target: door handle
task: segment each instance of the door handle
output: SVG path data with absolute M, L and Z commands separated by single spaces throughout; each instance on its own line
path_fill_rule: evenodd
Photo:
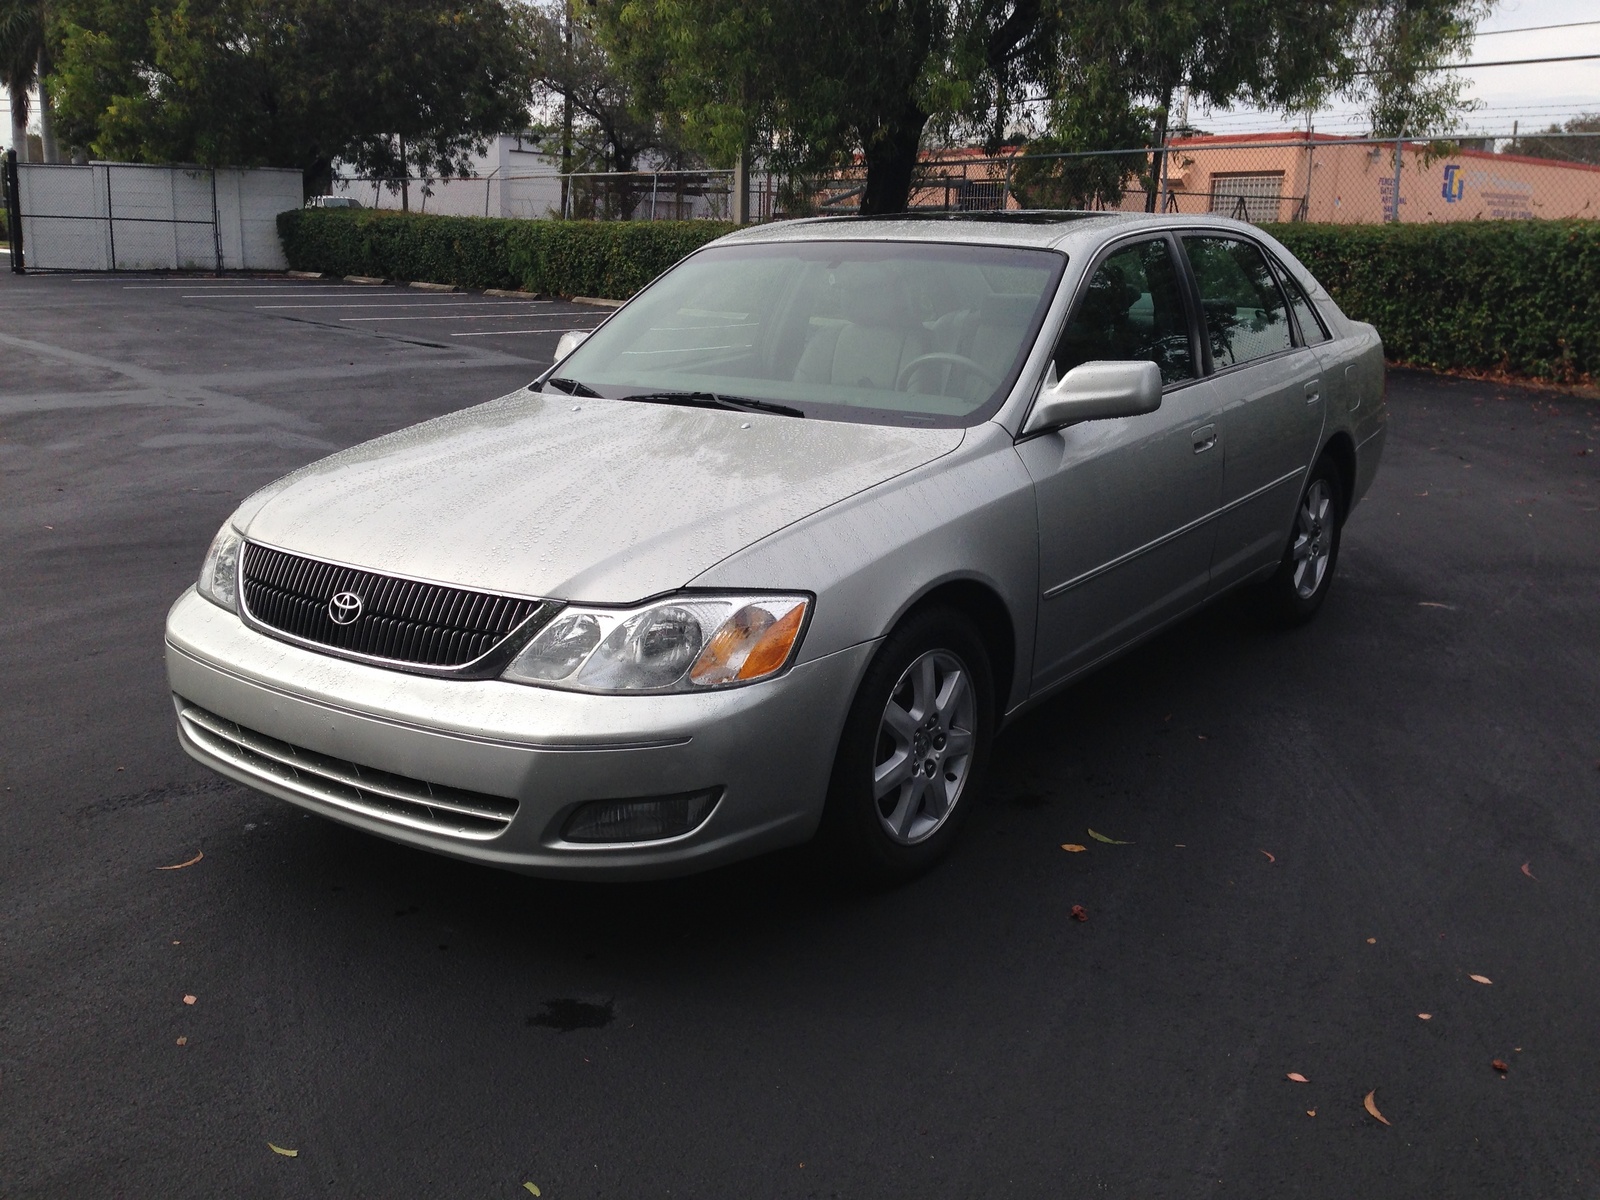
M 1305 398 L 1308 405 L 1318 402 L 1321 398 L 1320 387 L 1320 380 L 1315 380 L 1305 385 Z
M 1192 443 L 1196 454 L 1202 453 L 1210 449 L 1216 444 L 1217 438 L 1216 426 L 1212 423 L 1192 431 Z

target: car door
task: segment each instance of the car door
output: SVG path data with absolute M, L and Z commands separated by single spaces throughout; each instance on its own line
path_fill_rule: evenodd
M 1322 365 L 1316 353 L 1295 335 L 1286 297 L 1260 246 L 1240 234 L 1203 232 L 1181 237 L 1203 317 L 1204 349 L 1220 405 L 1218 422 L 1225 448 L 1221 512 L 1217 520 L 1210 589 L 1218 591 L 1264 567 L 1277 562 L 1284 551 L 1303 478 L 1320 439 L 1325 409 Z
M 1089 421 L 1022 439 L 1016 447 L 1034 483 L 1039 531 L 1040 600 L 1033 678 L 1035 692 L 1051 687 L 1204 598 L 1212 553 L 1213 521 L 1222 486 L 1223 450 L 1215 393 L 1201 372 L 1198 339 L 1176 245 L 1171 235 L 1145 236 L 1113 243 L 1098 259 L 1059 338 L 1048 383 L 1083 362 L 1098 360 L 1153 360 L 1160 366 L 1165 389 L 1158 410 L 1134 417 Z

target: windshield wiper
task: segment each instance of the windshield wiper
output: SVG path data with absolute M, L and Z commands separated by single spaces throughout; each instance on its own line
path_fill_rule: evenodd
M 561 376 L 545 380 L 546 385 L 553 386 L 571 395 L 595 398 L 602 398 L 601 394 L 582 382 Z
M 806 415 L 802 410 L 790 406 L 747 398 L 702 391 L 667 391 L 636 394 L 623 397 L 625 400 L 753 412 L 790 417 L 802 418 Z

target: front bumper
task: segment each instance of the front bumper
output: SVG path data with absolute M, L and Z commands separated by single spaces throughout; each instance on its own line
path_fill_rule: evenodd
M 875 645 L 868 642 L 794 667 L 775 679 L 740 688 L 686 695 L 598 696 L 500 682 L 438 679 L 385 670 L 322 655 L 259 634 L 191 589 L 174 604 L 167 621 L 166 658 L 183 747 L 193 758 L 231 778 L 341 822 L 420 848 L 539 875 L 638 878 L 687 873 L 808 839 L 817 827 L 843 719 Z M 696 792 L 721 787 L 722 797 L 701 827 L 662 842 L 599 845 L 564 841 L 560 831 L 571 812 L 583 802 Z M 404 815 L 426 810 L 402 801 L 385 811 L 381 798 L 431 786 L 441 799 L 440 822 Z M 508 822 L 450 821 L 450 811 L 471 809 L 472 797 L 511 814 Z

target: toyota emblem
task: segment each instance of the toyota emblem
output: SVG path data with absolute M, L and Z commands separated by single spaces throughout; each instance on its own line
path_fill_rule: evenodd
M 362 598 L 354 592 L 344 591 L 333 596 L 328 605 L 328 613 L 331 620 L 337 625 L 346 626 L 356 621 L 362 612 L 363 604 Z

